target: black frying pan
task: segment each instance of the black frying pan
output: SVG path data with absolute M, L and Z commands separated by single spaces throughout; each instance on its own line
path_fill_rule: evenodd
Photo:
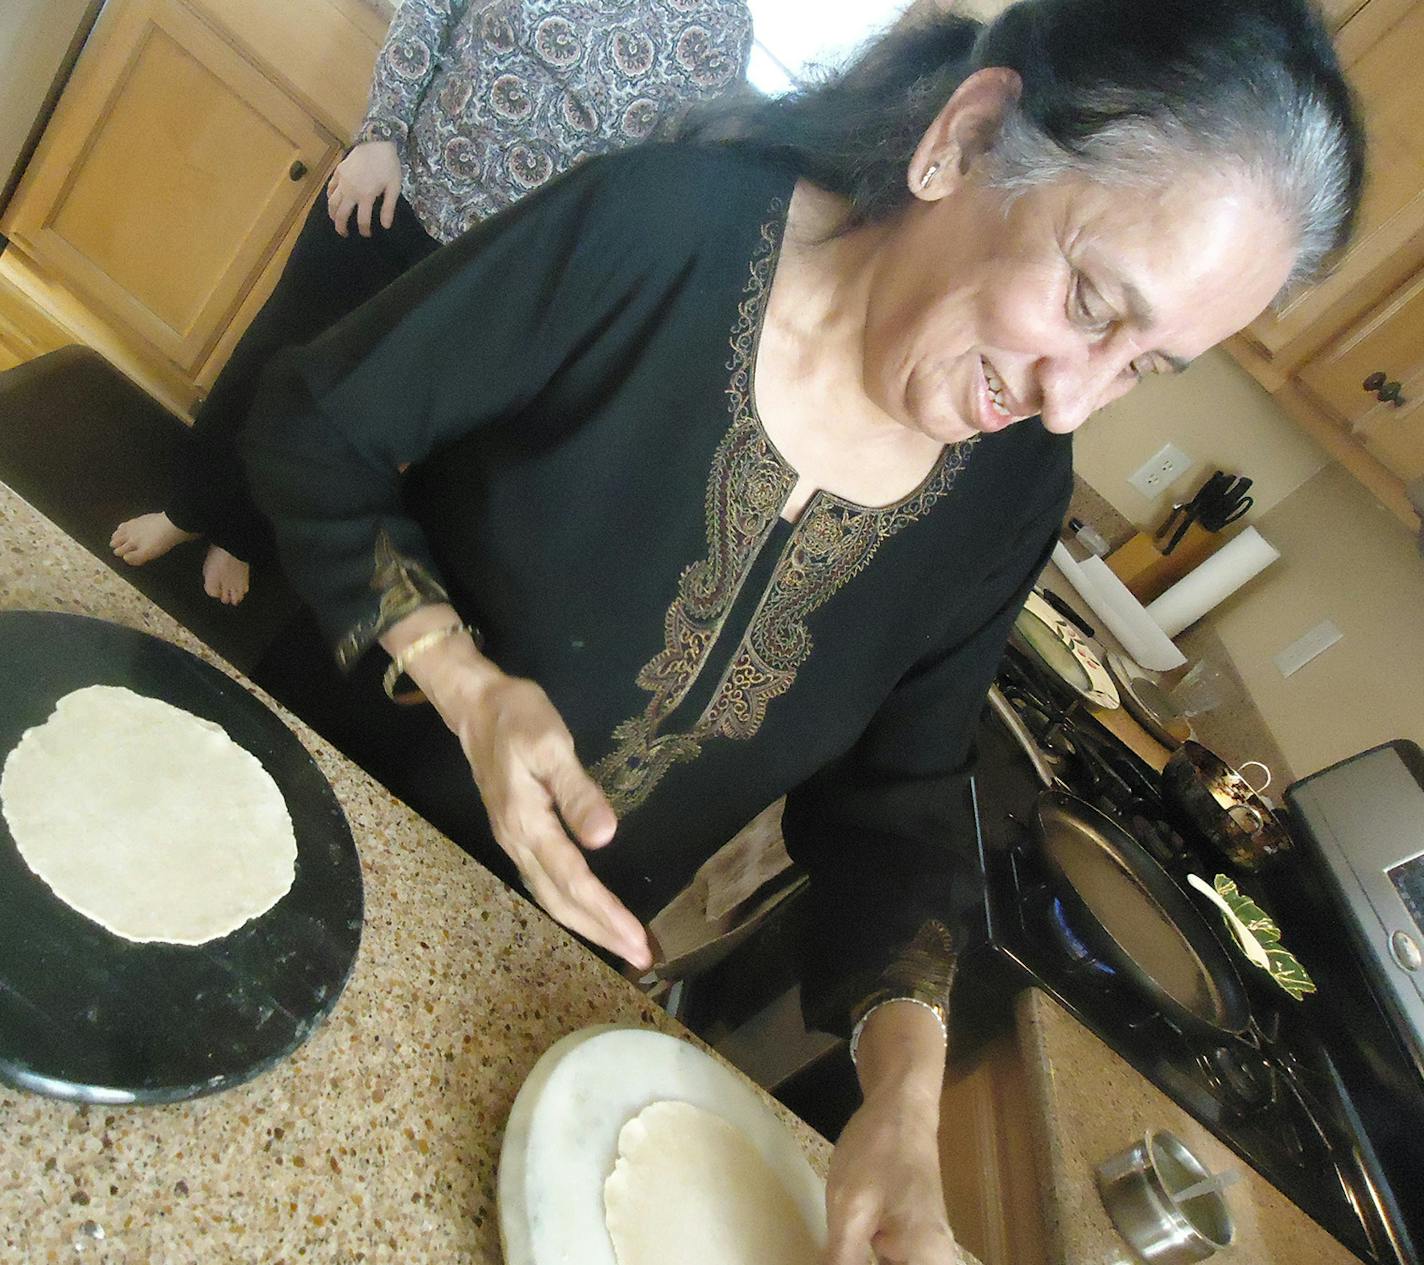
M 1110 817 L 1068 792 L 1012 705 L 995 686 L 990 688 L 989 701 L 994 711 L 1031 760 L 1045 786 L 1036 803 L 1034 828 L 1072 931 L 1097 955 L 1156 1005 L 1176 1028 L 1218 1042 L 1224 1037 L 1244 1035 L 1252 1029 L 1252 1018 L 1242 982 L 1225 948 L 1185 892 L 1140 844 Z
M 1252 1021 L 1241 979 L 1220 941 L 1180 887 L 1127 831 L 1091 805 L 1060 789 L 1046 789 L 1038 798 L 1034 827 L 1072 929 L 1099 956 L 1153 1002 L 1177 1029 L 1215 1039 L 1246 1033 Z

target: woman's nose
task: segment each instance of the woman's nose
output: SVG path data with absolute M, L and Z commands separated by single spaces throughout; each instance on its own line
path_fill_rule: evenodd
M 1114 355 L 1099 347 L 1085 356 L 1057 357 L 1041 362 L 1039 373 L 1042 395 L 1041 417 L 1045 428 L 1055 433 L 1069 433 L 1083 424 L 1093 412 L 1130 389 L 1129 363 L 1123 355 Z

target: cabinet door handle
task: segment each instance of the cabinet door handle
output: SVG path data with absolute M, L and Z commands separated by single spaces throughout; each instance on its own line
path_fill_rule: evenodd
M 1389 380 L 1384 372 L 1376 371 L 1368 376 L 1361 385 L 1367 393 L 1374 393 L 1380 403 L 1393 403 L 1398 409 L 1406 402 L 1402 396 L 1402 385 L 1399 381 Z
M 289 170 L 289 178 L 294 182 L 301 181 L 308 173 L 308 168 L 300 159 L 296 159 L 292 164 Z

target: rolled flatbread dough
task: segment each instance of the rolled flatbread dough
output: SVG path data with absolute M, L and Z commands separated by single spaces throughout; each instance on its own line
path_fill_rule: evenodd
M 618 1265 L 819 1265 L 821 1257 L 813 1237 L 780 1179 L 745 1134 L 715 1113 L 682 1101 L 656 1101 L 629 1120 L 619 1133 L 617 1162 L 604 1187 L 605 1219 Z
M 25 732 L 0 772 L 0 810 L 25 863 L 67 904 L 115 934 L 130 940 L 198 945 L 231 932 L 274 906 L 294 882 L 296 846 L 291 820 L 279 789 L 257 759 L 231 740 L 221 726 L 122 687 L 90 686 L 63 696 L 46 722 Z

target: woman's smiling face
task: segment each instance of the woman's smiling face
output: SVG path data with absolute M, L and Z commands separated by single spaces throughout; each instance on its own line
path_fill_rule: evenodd
M 1206 173 L 1192 167 L 1160 187 L 1122 189 L 1074 176 L 1012 195 L 978 180 L 973 159 L 963 173 L 953 148 L 920 185 L 935 155 L 928 137 L 909 176 L 918 201 L 886 230 L 875 260 L 864 345 L 863 382 L 874 403 L 897 420 L 944 443 L 994 431 L 1037 414 L 1049 430 L 1066 434 L 1150 373 L 1174 372 L 1260 315 L 1285 283 L 1293 263 L 1293 241 L 1286 225 L 1262 193 L 1234 173 Z

